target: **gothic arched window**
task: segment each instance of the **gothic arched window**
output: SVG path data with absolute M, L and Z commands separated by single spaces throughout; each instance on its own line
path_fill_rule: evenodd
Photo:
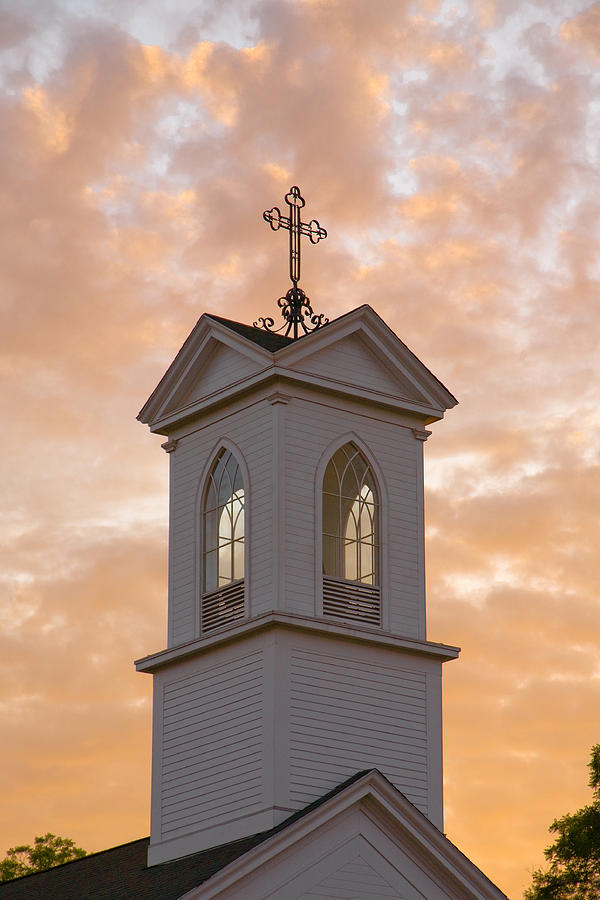
M 352 441 L 335 451 L 326 468 L 323 481 L 323 573 L 324 577 L 323 610 L 325 614 L 346 618 L 362 619 L 373 624 L 380 624 L 379 585 L 380 581 L 379 542 L 379 505 L 377 487 L 371 467 L 359 449 Z M 341 582 L 353 583 L 345 585 Z
M 221 449 L 209 474 L 204 497 L 203 514 L 203 592 L 202 615 L 203 631 L 222 625 L 244 615 L 245 526 L 244 522 L 245 502 L 244 480 L 238 461 L 229 449 Z

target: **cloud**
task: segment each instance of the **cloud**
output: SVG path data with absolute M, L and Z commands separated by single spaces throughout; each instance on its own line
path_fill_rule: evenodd
M 426 445 L 429 613 L 431 638 L 463 645 L 463 657 L 446 671 L 447 832 L 514 897 L 540 860 L 550 820 L 587 799 L 585 762 L 594 734 L 598 679 L 597 520 L 600 448 L 596 367 L 598 312 L 597 6 L 557 3 L 529 7 L 507 2 L 477 4 L 317 2 L 206 6 L 200 15 L 176 4 L 167 14 L 161 4 L 93 7 L 96 14 L 34 15 L 30 8 L 2 12 L 11 49 L 1 70 L 4 138 L 0 148 L 0 297 L 6 325 L 2 335 L 5 489 L 0 712 L 8 737 L 2 750 L 8 813 L 0 839 L 8 847 L 50 828 L 95 849 L 147 833 L 150 681 L 132 672 L 131 660 L 164 644 L 167 460 L 134 417 L 199 315 L 209 310 L 248 322 L 271 313 L 287 285 L 286 242 L 262 223 L 261 211 L 279 203 L 292 182 L 301 185 L 308 214 L 328 228 L 328 239 L 303 254 L 302 282 L 316 310 L 332 317 L 367 301 L 461 400 Z

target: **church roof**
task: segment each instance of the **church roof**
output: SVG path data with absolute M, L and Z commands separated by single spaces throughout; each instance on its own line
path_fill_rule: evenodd
M 94 900 L 176 900 L 185 893 L 200 885 L 217 872 L 252 849 L 310 813 L 344 790 L 367 773 L 360 771 L 314 802 L 289 817 L 277 826 L 267 831 L 201 851 L 176 860 L 148 867 L 147 855 L 150 838 L 146 837 L 74 860 L 45 871 L 0 884 L 0 900 Z
M 268 383 L 293 383 L 330 391 L 369 403 L 384 404 L 421 418 L 425 425 L 438 420 L 458 402 L 438 379 L 393 332 L 371 307 L 363 305 L 296 339 L 210 314 L 201 317 L 138 415 L 139 420 L 149 425 L 152 431 L 167 435 L 184 421 L 193 418 L 241 393 L 262 389 Z
M 274 352 L 293 342 L 292 338 L 278 334 L 259 328 L 211 314 L 206 314 L 206 317 L 218 322 L 265 349 Z

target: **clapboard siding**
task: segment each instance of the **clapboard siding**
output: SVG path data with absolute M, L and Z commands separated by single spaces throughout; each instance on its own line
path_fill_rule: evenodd
M 365 416 L 351 410 L 295 398 L 286 409 L 286 546 L 293 549 L 286 561 L 286 598 L 288 608 L 309 615 L 314 614 L 315 600 L 321 586 L 315 580 L 317 569 L 315 555 L 320 553 L 320 535 L 316 534 L 320 511 L 314 507 L 321 503 L 315 474 L 326 450 L 349 433 L 354 433 L 370 451 L 376 468 L 381 471 L 385 484 L 381 486 L 382 600 L 384 608 L 384 620 L 392 631 L 414 637 L 424 638 L 423 538 L 419 525 L 419 509 L 422 502 L 422 483 L 418 475 L 422 444 L 416 441 L 410 428 L 377 418 Z
M 359 856 L 349 862 L 323 880 L 320 884 L 301 896 L 301 900 L 346 900 L 357 898 L 373 900 L 388 900 L 392 898 L 400 900 L 397 891 L 371 866 Z
M 272 545 L 272 407 L 266 400 L 241 410 L 222 421 L 215 421 L 181 438 L 173 455 L 171 503 L 173 507 L 170 535 L 170 558 L 169 641 L 171 645 L 188 641 L 197 636 L 197 610 L 201 589 L 200 561 L 198 556 L 201 533 L 200 497 L 203 487 L 200 483 L 220 439 L 228 439 L 238 448 L 249 473 L 246 533 L 250 548 L 248 582 L 254 586 L 253 595 L 263 598 L 272 596 L 272 585 L 270 549 Z
M 199 555 L 200 527 L 198 495 L 201 490 L 200 480 L 220 437 L 229 439 L 240 451 L 249 472 L 247 530 L 250 552 L 246 613 L 254 616 L 277 606 L 306 615 L 318 615 L 321 586 L 316 564 L 320 553 L 320 497 L 316 488 L 316 474 L 326 449 L 353 432 L 370 451 L 376 467 L 382 474 L 381 518 L 383 627 L 410 637 L 425 638 L 423 538 L 419 515 L 422 508 L 422 482 L 419 463 L 423 445 L 413 437 L 411 429 L 378 417 L 362 415 L 352 407 L 342 408 L 294 396 L 277 419 L 274 406 L 264 399 L 181 437 L 172 459 L 172 504 L 170 554 L 169 644 L 183 643 L 198 636 L 198 608 L 201 576 Z M 274 518 L 278 491 L 282 491 L 280 530 L 284 554 L 280 589 L 274 584 L 275 567 Z M 277 443 L 282 442 L 282 470 L 278 480 Z
M 259 804 L 263 793 L 263 773 L 262 768 L 264 685 L 263 650 L 257 649 L 247 654 L 173 680 L 163 685 L 161 769 L 161 831 L 163 839 L 173 838 L 226 815 L 233 809 L 248 809 Z
M 361 387 L 386 393 L 395 397 L 402 396 L 408 399 L 424 400 L 423 396 L 411 381 L 397 372 L 393 372 L 383 364 L 358 336 L 350 335 L 327 349 L 303 359 L 298 368 L 305 371 Z
M 377 767 L 423 811 L 427 814 L 427 734 L 426 677 L 423 672 L 383 665 L 353 656 L 335 655 L 305 648 L 296 648 L 292 651 L 290 666 L 290 800 L 309 803 L 345 778 L 362 769 Z

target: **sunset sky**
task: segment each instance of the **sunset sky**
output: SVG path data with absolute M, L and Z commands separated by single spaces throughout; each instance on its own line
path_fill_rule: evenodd
M 71 837 L 88 850 L 99 850 L 149 834 L 150 677 L 134 673 L 132 660 L 165 646 L 168 457 L 135 416 L 198 318 L 205 311 L 248 322 L 272 312 L 288 285 L 286 240 L 261 220 L 295 183 L 330 236 L 304 252 L 302 282 L 316 310 L 333 317 L 368 302 L 460 401 L 425 444 L 429 637 L 462 647 L 461 658 L 445 667 L 446 832 L 512 898 L 518 898 L 542 856 L 551 819 L 589 801 L 586 766 L 591 745 L 600 741 L 600 525 L 600 394 L 598 374 L 600 247 L 600 5 L 577 0 L 414 0 L 3 0 L 1 10 L 0 272 L 2 317 L 3 495 L 0 625 L 0 851 L 48 831 Z

